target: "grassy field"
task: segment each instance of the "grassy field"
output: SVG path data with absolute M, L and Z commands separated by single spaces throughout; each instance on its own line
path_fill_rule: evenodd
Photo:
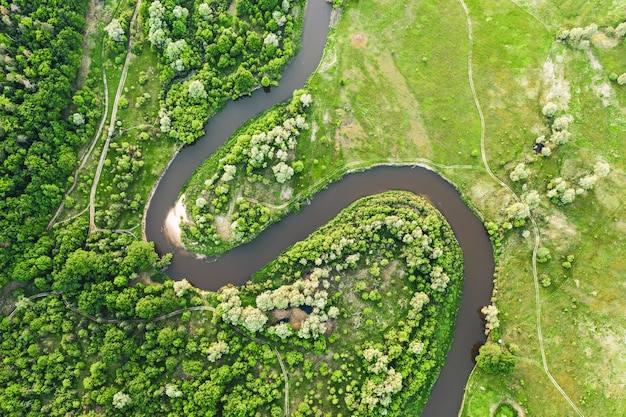
M 134 49 L 121 99 L 128 104 L 118 106 L 116 129 L 105 163 L 105 169 L 99 183 L 96 198 L 96 225 L 112 227 L 106 223 L 101 213 L 108 209 L 123 191 L 137 201 L 137 206 L 134 210 L 122 209 L 115 216 L 114 227 L 130 229 L 134 229 L 141 224 L 142 213 L 141 208 L 147 200 L 155 182 L 175 151 L 174 140 L 161 136 L 156 122 L 159 104 L 159 93 L 161 86 L 157 71 L 158 58 L 155 52 L 150 49 L 143 30 L 134 30 L 134 44 L 140 48 Z M 104 87 L 102 79 L 102 70 L 106 72 L 108 98 L 108 111 L 105 126 L 99 140 L 80 173 L 77 186 L 70 196 L 75 202 L 71 207 L 67 207 L 59 220 L 71 218 L 82 212 L 89 205 L 89 192 L 93 179 L 93 174 L 100 158 L 101 147 L 106 135 L 126 53 L 117 53 L 104 43 L 109 42 L 103 28 L 112 18 L 123 16 L 129 21 L 136 3 L 122 0 L 118 2 L 108 1 L 101 7 L 96 8 L 94 14 L 96 33 L 92 35 L 95 45 L 90 52 L 89 76 L 97 78 L 102 102 L 104 107 Z M 128 143 L 138 151 L 137 158 L 143 164 L 140 170 L 134 174 L 127 189 L 121 191 L 117 186 L 119 179 L 110 167 L 115 167 L 121 155 L 114 149 Z M 140 28 L 141 15 L 135 27 Z
M 539 288 L 543 338 L 549 372 L 585 416 L 617 415 L 622 411 L 625 362 L 624 287 L 624 248 L 619 237 L 626 230 L 624 164 L 620 158 L 624 145 L 626 89 L 608 81 L 609 73 L 625 73 L 624 40 L 611 50 L 592 43 L 589 53 L 555 42 L 559 28 L 618 25 L 621 11 L 613 2 L 523 2 L 467 1 L 473 30 L 473 72 L 476 91 L 485 119 L 485 157 L 496 176 L 512 186 L 517 195 L 536 189 L 542 200 L 533 213 L 540 227 L 541 245 L 549 249 L 553 259 L 538 265 L 538 278 L 551 285 Z M 502 222 L 502 210 L 513 201 L 511 195 L 485 174 L 479 154 L 481 125 L 468 82 L 467 64 L 468 36 L 466 19 L 460 1 L 403 4 L 362 0 L 348 3 L 330 39 L 321 65 L 308 84 L 314 99 L 312 120 L 319 126 L 315 137 L 334 138 L 335 150 L 345 159 L 347 167 L 424 159 L 454 182 L 484 218 Z M 478 370 L 472 375 L 462 416 L 486 416 L 503 402 L 521 406 L 530 415 L 577 415 L 544 372 L 537 334 L 535 294 L 531 260 L 534 238 L 523 236 L 523 227 L 506 233 L 499 262 L 499 291 L 497 295 L 503 341 L 515 351 L 519 365 L 510 377 L 491 377 Z M 564 99 L 561 112 L 573 115 L 570 141 L 546 158 L 538 158 L 532 149 L 536 137 L 549 132 L 549 123 L 541 113 L 556 77 L 561 77 Z M 556 206 L 545 197 L 549 180 L 559 176 L 572 183 L 591 171 L 598 158 L 611 164 L 611 173 L 569 205 Z M 520 161 L 531 172 L 526 185 L 510 182 L 509 173 Z M 575 257 L 572 268 L 561 266 L 569 254 Z M 548 70 L 554 65 L 554 77 Z
M 472 40 L 462 2 L 449 0 L 399 3 L 370 0 L 348 1 L 330 35 L 321 64 L 307 86 L 313 98 L 309 119 L 313 128 L 303 134 L 297 150 L 305 163 L 304 177 L 295 190 L 306 195 L 305 185 L 318 184 L 320 178 L 334 179 L 349 170 L 384 163 L 426 163 L 449 178 L 484 219 L 506 224 L 505 208 L 515 201 L 512 194 L 486 173 L 485 160 L 497 178 L 509 185 L 517 196 L 536 190 L 541 199 L 532 213 L 538 225 L 541 246 L 550 250 L 551 260 L 538 264 L 539 302 L 537 306 L 532 257 L 534 242 L 531 224 L 505 232 L 498 267 L 498 292 L 493 297 L 501 313 L 501 338 L 517 355 L 518 367 L 509 377 L 491 377 L 476 369 L 469 383 L 463 416 L 485 416 L 499 408 L 510 414 L 517 410 L 533 415 L 576 415 L 568 397 L 584 416 L 618 414 L 624 401 L 624 307 L 623 247 L 619 238 L 626 228 L 624 213 L 624 164 L 620 158 L 624 145 L 626 89 L 609 80 L 609 74 L 626 72 L 625 40 L 610 49 L 601 42 L 605 25 L 617 26 L 621 11 L 613 2 L 590 3 L 573 1 L 467 1 Z M 546 196 L 549 181 L 560 177 L 572 185 L 591 172 L 599 159 L 611 165 L 611 173 L 567 205 L 552 203 Z M 571 114 L 569 143 L 556 147 L 550 157 L 539 157 L 533 149 L 537 136 L 549 134 L 551 121 L 542 115 L 542 108 L 550 100 L 559 104 L 558 115 Z M 585 51 L 555 41 L 561 28 L 585 27 L 595 22 L 601 30 Z M 537 309 L 539 308 L 547 368 L 556 379 L 553 384 L 543 364 L 538 335 Z M 509 173 L 521 162 L 530 175 L 525 182 L 512 182 Z M 468 50 L 476 96 L 485 119 L 482 126 L 468 75 Z M 562 266 L 569 256 L 574 256 L 573 266 Z

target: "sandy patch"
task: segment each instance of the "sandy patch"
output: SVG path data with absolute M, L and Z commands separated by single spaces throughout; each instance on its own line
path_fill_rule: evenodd
M 272 311 L 273 316 L 278 320 L 282 320 L 289 317 L 289 310 L 283 309 L 276 309 Z
M 609 106 L 613 100 L 611 99 L 614 94 L 611 85 L 607 82 L 603 73 L 603 66 L 590 49 L 586 51 L 588 57 L 590 61 L 591 67 L 595 72 L 592 77 L 592 87 L 597 96 L 602 102 L 605 107 Z
M 183 194 L 176 203 L 174 207 L 170 209 L 167 215 L 164 226 L 164 232 L 171 242 L 180 247 L 184 247 L 181 238 L 181 222 L 189 222 L 185 205 L 184 206 L 185 195 Z
M 535 100 L 539 95 L 539 86 L 537 74 L 533 71 L 530 75 L 524 75 L 518 78 L 518 83 L 524 88 L 526 98 Z
M 547 88 L 546 99 L 545 97 L 546 102 L 553 102 L 563 110 L 568 110 L 568 104 L 571 98 L 570 87 L 569 82 L 564 79 L 563 56 L 557 56 L 554 62 L 549 57 L 545 62 L 543 66 L 543 81 Z
M 236 14 L 236 2 L 237 1 L 233 0 L 230 5 L 227 11 L 227 13 L 232 15 L 235 16 Z
M 217 232 L 224 241 L 230 239 L 233 235 L 230 219 L 230 217 L 222 216 L 216 216 L 215 220 L 216 228 Z
M 577 241 L 579 233 L 573 226 L 569 224 L 566 217 L 560 213 L 546 217 L 547 225 L 544 231 L 545 235 L 552 243 L 556 245 L 556 251 L 564 251 L 568 246 Z
M 335 136 L 335 142 L 340 144 L 342 148 L 347 149 L 353 147 L 354 145 L 353 139 L 366 136 L 365 132 L 361 125 L 355 119 L 351 119 L 342 122 L 340 126 L 336 131 Z

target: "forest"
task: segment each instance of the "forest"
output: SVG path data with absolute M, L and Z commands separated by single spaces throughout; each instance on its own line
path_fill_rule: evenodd
M 50 272 L 52 243 L 44 231 L 52 213 L 59 204 L 77 163 L 77 152 L 93 133 L 100 114 L 98 101 L 88 84 L 77 90 L 74 85 L 75 75 L 80 65 L 82 33 L 85 28 L 84 12 L 88 1 L 65 1 L 58 5 L 56 1 L 29 2 L 21 1 L 13 2 L 1 1 L 0 8 L 2 19 L 0 37 L 0 63 L 3 69 L 0 75 L 2 90 L 0 96 L 0 278 L 0 284 L 6 284 L 10 278 L 25 281 Z
M 208 292 L 167 276 L 172 254 L 159 252 L 142 235 L 152 191 L 177 153 L 212 135 L 207 123 L 231 102 L 281 86 L 283 71 L 300 50 L 306 0 L 84 0 L 52 1 L 0 0 L 0 361 L 0 414 L 9 416 L 106 415 L 341 416 L 420 415 L 450 349 L 463 283 L 463 257 L 449 224 L 427 200 L 405 192 L 389 192 L 360 199 L 305 240 L 298 242 L 256 273 L 246 284 Z M 335 0 L 329 37 L 318 69 L 289 99 L 243 124 L 196 172 L 179 194 L 188 218 L 181 222 L 183 247 L 212 257 L 255 239 L 266 227 L 307 204 L 317 192 L 347 173 L 381 165 L 425 166 L 451 182 L 484 225 L 495 249 L 494 292 L 480 312 L 487 342 L 471 355 L 477 366 L 470 376 L 459 415 L 548 415 L 619 413 L 623 403 L 623 307 L 624 166 L 623 161 L 626 25 L 617 3 L 468 0 L 390 3 Z
M 171 255 L 158 256 L 153 245 L 121 230 L 112 230 L 125 203 L 135 213 L 141 200 L 127 198 L 126 191 L 144 166 L 140 145 L 120 129 L 107 174 L 109 206 L 95 218 L 109 229 L 94 228 L 80 215 L 48 228 L 50 216 L 63 200 L 73 210 L 64 192 L 74 182 L 73 174 L 103 112 L 95 74 L 77 82 L 88 2 L 28 4 L 1 0 L 2 119 L 1 126 L 2 282 L 16 301 L 1 322 L 0 353 L 4 367 L 0 375 L 0 409 L 3 415 L 135 415 L 152 412 L 158 415 L 283 415 L 291 407 L 294 416 L 403 414 L 403 410 L 423 407 L 450 345 L 462 282 L 462 258 L 456 240 L 442 216 L 423 199 L 404 193 L 391 193 L 360 200 L 313 236 L 283 253 L 242 288 L 226 287 L 216 293 L 198 291 L 185 280 L 174 282 L 160 272 L 170 261 Z M 162 85 L 157 134 L 192 143 L 202 132 L 202 124 L 229 99 L 236 99 L 255 88 L 278 85 L 281 70 L 299 48 L 303 2 L 237 2 L 236 14 L 227 13 L 227 2 L 155 2 L 141 4 L 142 31 L 132 53 L 148 47 L 157 54 Z M 303 90 L 256 125 L 254 133 L 237 137 L 219 162 L 220 179 L 209 189 L 216 194 L 238 175 L 246 173 L 262 184 L 270 179 L 282 185 L 304 169 L 295 154 L 299 130 L 308 128 L 305 114 L 312 97 Z M 119 10 L 104 28 L 103 54 L 120 64 L 126 53 L 124 46 L 132 34 L 128 10 Z M 265 214 L 251 215 L 255 203 L 238 202 L 237 241 L 253 239 Z M 196 208 L 208 207 L 215 213 L 231 201 L 207 196 L 208 204 L 196 197 Z M 125 110 L 131 103 L 122 95 L 118 105 Z M 398 291 L 406 294 L 406 300 L 395 306 Z M 378 334 L 367 338 L 354 328 Z M 134 107 L 140 109 L 144 102 L 133 98 Z
M 6 415 L 134 415 L 147 412 L 171 415 L 215 415 L 217 411 L 232 416 L 284 415 L 283 391 L 290 389 L 292 415 L 404 415 L 406 409 L 419 410 L 425 402 L 450 345 L 462 284 L 462 257 L 455 237 L 444 219 L 426 200 L 404 192 L 390 192 L 362 199 L 344 210 L 337 218 L 266 266 L 244 288 L 225 287 L 216 293 L 201 293 L 183 280 L 156 285 L 128 284 L 131 271 L 148 270 L 159 265 L 150 245 L 109 234 L 90 236 L 85 247 L 73 250 L 52 285 L 52 291 L 40 299 L 21 298 L 11 316 L 2 320 L 1 354 L 4 365 L 0 378 L 0 407 Z

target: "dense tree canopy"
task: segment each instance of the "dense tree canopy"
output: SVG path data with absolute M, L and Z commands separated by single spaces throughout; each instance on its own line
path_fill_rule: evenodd
M 304 1 L 236 1 L 236 16 L 226 12 L 231 2 L 227 0 L 201 2 L 185 0 L 165 1 L 156 0 L 146 3 L 143 8 L 144 18 L 144 29 L 152 46 L 160 51 L 162 64 L 161 79 L 168 85 L 166 96 L 161 109 L 161 124 L 163 132 L 180 139 L 184 143 L 191 143 L 202 134 L 202 127 L 207 118 L 219 111 L 226 99 L 234 99 L 250 93 L 252 89 L 260 85 L 265 76 L 267 86 L 280 78 L 280 72 L 299 49 Z
M 0 272 L 0 285 L 14 275 L 18 280 L 30 277 L 21 273 L 28 267 L 19 263 L 28 257 L 28 252 L 37 238 L 41 235 L 53 211 L 59 204 L 68 179 L 76 165 L 76 150 L 93 132 L 99 111 L 94 94 L 88 86 L 72 95 L 73 81 L 80 63 L 81 35 L 85 27 L 83 15 L 87 0 L 57 2 L 45 0 L 36 2 L 17 1 L 12 3 L 2 0 L 0 4 L 0 65 L 2 69 L 0 73 Z M 43 252 L 41 245 L 36 251 Z M 80 117 L 72 117 L 72 112 Z

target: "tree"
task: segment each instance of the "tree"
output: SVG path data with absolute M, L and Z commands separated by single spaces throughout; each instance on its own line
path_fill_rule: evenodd
M 555 131 L 563 131 L 567 129 L 570 123 L 574 120 L 573 116 L 572 116 L 568 114 L 565 114 L 555 119 L 552 125 L 552 129 Z
M 550 118 L 554 117 L 555 114 L 557 110 L 557 106 L 554 102 L 549 102 L 542 108 L 542 112 L 544 116 Z
M 178 5 L 176 6 L 175 6 L 172 12 L 176 19 L 186 19 L 189 13 L 188 9 L 185 8 L 179 5 Z
M 256 308 L 250 306 L 246 306 L 241 313 L 241 323 L 246 329 L 252 333 L 255 333 L 261 329 L 268 320 L 267 316 L 260 310 Z
M 165 388 L 165 392 L 168 397 L 171 398 L 179 398 L 183 396 L 183 392 L 174 384 L 166 384 Z
M 482 308 L 480 312 L 484 314 L 486 322 L 485 330 L 485 334 L 489 334 L 492 330 L 498 328 L 500 325 L 498 317 L 498 308 L 494 305 L 489 305 Z
M 294 173 L 294 169 L 292 167 L 281 161 L 276 165 L 271 168 L 273 172 L 277 182 L 281 184 L 285 183 L 288 180 L 292 177 Z
M 118 391 L 113 397 L 112 403 L 114 407 L 118 409 L 122 409 L 123 408 L 131 403 L 131 399 L 130 396 L 122 391 Z
M 80 113 L 74 113 L 71 117 L 71 121 L 75 124 L 73 125 L 79 126 L 83 125 L 85 122 L 85 120 L 84 116 Z
M 105 28 L 109 36 L 112 40 L 116 42 L 120 42 L 124 41 L 124 30 L 121 25 L 118 19 L 114 18 Z
M 224 341 L 220 340 L 212 344 L 208 349 L 208 353 L 207 360 L 210 362 L 214 362 L 220 359 L 224 354 L 228 354 L 230 351 L 229 345 Z
M 515 366 L 515 357 L 507 350 L 499 344 L 491 341 L 489 341 L 479 348 L 479 354 L 476 358 L 477 365 L 486 372 L 490 374 L 510 374 L 513 370 Z
M 549 249 L 548 249 L 544 247 L 540 247 L 537 252 L 537 261 L 541 263 L 544 263 L 551 259 L 551 255 Z
M 605 177 L 609 174 L 610 170 L 610 166 L 607 162 L 600 160 L 594 165 L 594 174 L 601 178 Z
M 125 256 L 121 263 L 119 270 L 119 273 L 128 276 L 133 273 L 144 271 L 154 264 L 158 258 L 158 254 L 154 251 L 154 243 L 139 240 L 131 242 L 126 249 Z
M 523 162 L 516 165 L 516 166 L 512 172 L 511 170 L 510 176 L 511 180 L 515 182 L 522 180 L 524 180 L 528 178 L 529 171 L 525 168 L 525 164 Z
M 198 12 L 201 18 L 207 20 L 209 20 L 212 16 L 212 12 L 210 6 L 206 3 L 201 3 L 198 8 Z
M 191 98 L 200 99 L 206 99 L 207 97 L 207 93 L 205 89 L 204 85 L 201 81 L 197 80 L 193 80 L 189 85 L 188 90 L 189 95 Z
M 306 93 L 300 96 L 300 102 L 302 103 L 303 107 L 307 107 L 311 104 L 312 100 L 312 98 L 310 94 Z
M 250 71 L 240 66 L 237 70 L 233 75 L 234 85 L 235 94 L 240 95 L 243 93 L 249 92 L 255 81 L 254 77 Z

